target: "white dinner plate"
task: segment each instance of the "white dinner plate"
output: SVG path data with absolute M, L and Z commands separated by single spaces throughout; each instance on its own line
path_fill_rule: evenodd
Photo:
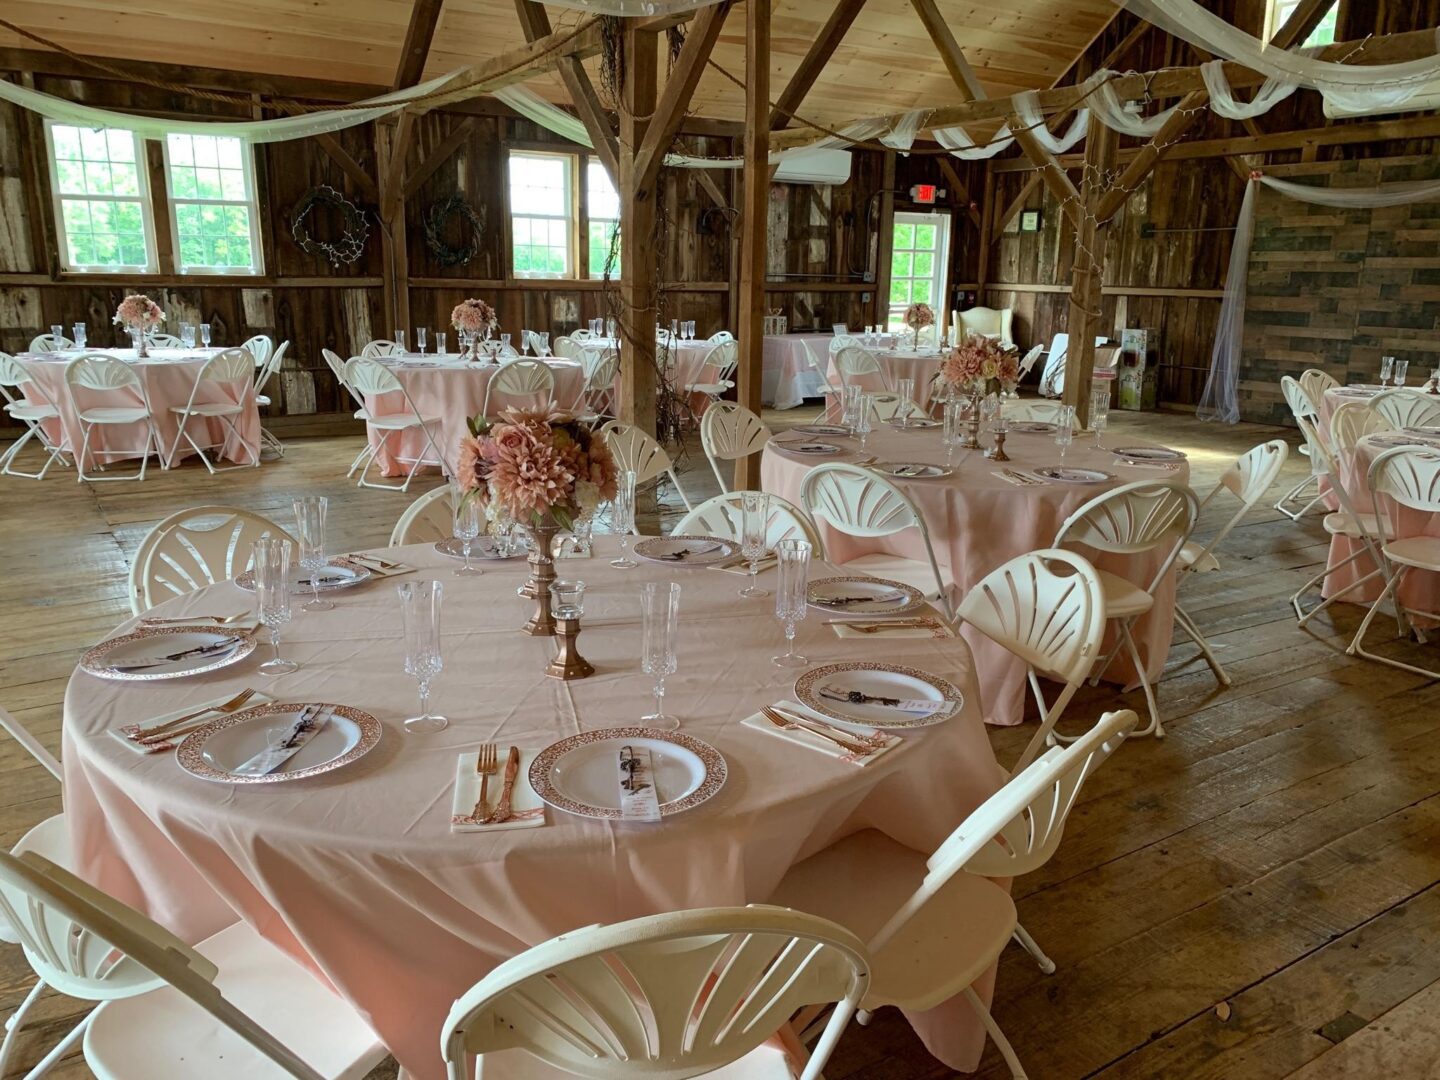
M 649 561 L 681 566 L 703 567 L 726 561 L 738 553 L 738 546 L 732 541 L 705 535 L 673 535 L 669 537 L 654 537 L 639 541 L 633 548 L 635 555 Z
M 791 453 L 815 456 L 823 456 L 839 454 L 843 452 L 842 447 L 832 443 L 820 441 L 800 441 L 790 442 L 772 439 L 772 444 L 778 449 Z
M 1440 438 L 1440 426 L 1406 426 L 1401 429 L 1401 432 L 1407 435 L 1418 436 L 1424 438 Z
M 806 425 L 799 425 L 789 429 L 789 431 L 803 434 L 821 436 L 848 436 L 852 433 L 849 428 L 841 425 L 821 424 L 808 424 Z
M 1184 460 L 1188 457 L 1184 452 L 1164 447 L 1123 447 L 1111 451 L 1118 457 L 1145 462 L 1172 462 Z
M 1107 482 L 1113 478 L 1111 474 L 1102 470 L 1071 466 L 1045 466 L 1032 470 L 1035 474 L 1047 480 L 1061 483 L 1080 484 L 1097 484 Z
M 941 422 L 927 417 L 913 416 L 908 418 L 894 417 L 886 422 L 890 427 L 901 430 L 915 430 L 932 428 L 941 426 Z
M 520 558 L 526 554 L 517 543 L 510 555 L 502 555 L 497 552 L 493 537 L 479 537 L 472 542 L 470 558 L 474 560 L 496 560 Z M 433 546 L 438 553 L 456 559 L 464 559 L 462 542 L 456 538 L 452 537 L 435 542 Z
M 1036 421 L 1010 421 L 1008 425 L 1008 433 L 1033 434 L 1053 434 L 1056 429 L 1055 423 Z
M 312 586 L 312 573 L 298 564 L 292 565 L 289 571 L 290 592 L 295 595 L 307 594 L 317 589 L 322 592 L 344 589 L 363 583 L 372 576 L 371 572 L 362 566 L 338 557 L 330 560 L 318 573 L 318 585 Z M 246 570 L 234 579 L 234 584 L 242 589 L 254 592 L 255 586 L 253 570 Z
M 924 605 L 924 598 L 918 590 L 904 583 L 888 579 L 860 576 L 822 578 L 811 581 L 808 586 L 808 607 L 833 615 L 867 617 L 897 615 L 910 612 Z
M 130 633 L 101 642 L 87 651 L 81 658 L 80 667 L 89 673 L 104 678 L 127 681 L 148 681 L 179 678 L 223 668 L 244 659 L 257 647 L 249 633 L 220 627 L 209 629 L 192 626 L 139 627 Z
M 232 784 L 271 784 L 298 780 L 339 769 L 364 755 L 380 741 L 382 726 L 373 715 L 349 706 L 317 703 L 325 724 L 293 755 L 272 772 L 264 775 L 237 775 L 233 771 L 263 751 L 269 743 L 272 728 L 291 727 L 310 703 L 272 703 L 258 706 L 215 719 L 187 736 L 175 751 L 181 768 L 201 779 Z
M 810 669 L 801 674 L 795 684 L 796 699 L 813 711 L 843 723 L 881 729 L 929 727 L 951 719 L 963 706 L 963 694 L 948 681 L 918 669 L 890 664 L 869 662 L 843 662 Z M 903 710 L 879 700 L 925 702 L 931 707 L 925 712 Z M 853 694 L 858 700 L 845 700 Z
M 1388 449 L 1403 447 L 1420 447 L 1431 448 L 1440 447 L 1440 437 L 1433 437 L 1429 438 L 1419 435 L 1402 432 L 1372 434 L 1365 439 L 1372 446 Z
M 953 474 L 954 469 L 927 463 L 909 462 L 881 462 L 868 467 L 873 470 L 898 479 L 931 479 L 945 477 Z
M 546 803 L 560 810 L 583 817 L 621 819 L 619 758 L 624 747 L 649 749 L 661 817 L 686 811 L 712 798 L 726 782 L 727 770 L 725 759 L 713 746 L 683 733 L 640 727 L 591 730 L 561 740 L 539 752 L 531 766 L 528 778 L 534 790 Z

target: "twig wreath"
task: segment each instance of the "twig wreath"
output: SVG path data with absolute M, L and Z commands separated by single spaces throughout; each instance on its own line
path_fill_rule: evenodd
M 363 253 L 370 229 L 367 212 L 354 204 L 340 192 L 328 185 L 321 185 L 310 190 L 296 206 L 292 220 L 292 238 L 304 252 L 322 255 L 333 266 L 354 264 Z M 313 235 L 310 219 L 317 209 L 331 210 L 339 217 L 340 235 L 337 240 L 320 240 Z
M 432 205 L 425 214 L 424 227 L 426 245 L 442 266 L 457 266 L 469 264 L 479 254 L 481 237 L 484 230 L 484 215 L 476 212 L 461 195 L 455 194 Z M 457 246 L 452 246 L 447 239 L 450 219 L 457 216 L 465 223 L 463 241 Z

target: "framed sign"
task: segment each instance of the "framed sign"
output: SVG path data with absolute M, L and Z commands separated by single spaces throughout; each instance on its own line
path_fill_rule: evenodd
M 1020 232 L 1036 232 L 1040 231 L 1041 212 L 1038 210 L 1025 210 L 1020 215 Z

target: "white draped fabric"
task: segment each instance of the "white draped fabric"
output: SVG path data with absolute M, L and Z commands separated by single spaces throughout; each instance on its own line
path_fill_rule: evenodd
M 984 145 L 977 145 L 962 126 L 933 130 L 932 135 L 941 146 L 951 150 L 953 156 L 967 160 L 978 160 L 991 158 L 1009 148 L 1015 142 L 1008 126 L 1002 126 L 995 134 L 990 142 Z
M 1102 123 L 1116 131 L 1133 137 L 1149 139 L 1158 133 L 1179 107 L 1178 103 L 1152 116 L 1146 117 L 1127 108 L 1125 102 L 1121 101 L 1110 80 L 1117 74 L 1110 71 L 1102 70 L 1096 72 L 1086 84 L 1097 84 L 1097 89 L 1089 98 L 1094 116 Z
M 1211 108 L 1218 114 L 1226 118 L 1241 120 L 1254 118 L 1267 112 L 1277 104 L 1292 95 L 1299 86 L 1294 79 L 1268 78 L 1249 103 L 1240 102 L 1234 96 L 1224 70 L 1224 60 L 1215 60 L 1200 66 L 1200 71 L 1210 97 Z
M 1200 419 L 1234 423 L 1240 419 L 1238 386 L 1248 281 L 1248 267 L 1253 238 L 1257 186 L 1261 184 L 1291 198 L 1314 204 L 1344 209 L 1380 208 L 1440 200 L 1440 180 L 1389 184 L 1367 189 L 1337 189 L 1287 181 L 1256 174 L 1247 186 L 1236 228 L 1221 311 L 1218 319 L 1210 372 L 1196 413 Z
M 1066 153 L 1082 140 L 1088 131 L 1091 113 L 1088 108 L 1079 109 L 1065 133 L 1058 137 L 1052 134 L 1046 125 L 1044 115 L 1040 108 L 1038 96 L 1035 91 L 1026 91 L 1014 96 L 1013 100 L 1017 117 L 1023 126 L 1029 129 L 1037 141 L 1050 152 L 1057 154 Z

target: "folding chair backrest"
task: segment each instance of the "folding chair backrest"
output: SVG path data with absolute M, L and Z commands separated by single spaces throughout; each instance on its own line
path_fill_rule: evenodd
M 533 395 L 553 392 L 554 377 L 550 367 L 541 361 L 521 359 L 502 365 L 492 378 L 490 384 L 490 393 L 517 396 Z
M 1077 543 L 1100 552 L 1133 555 L 1169 547 L 1169 551 L 1147 590 L 1151 593 L 1170 569 L 1181 548 L 1192 532 L 1198 511 L 1196 495 L 1179 481 L 1138 481 L 1111 489 L 1077 508 L 1062 525 L 1052 546 L 1058 548 Z
M 1018 373 L 1020 378 L 1025 377 L 1045 351 L 1045 347 L 1043 343 L 1034 346 L 1027 352 L 1018 365 Z
M 63 336 L 58 337 L 50 334 L 42 334 L 32 339 L 27 350 L 32 353 L 50 353 L 74 347 L 74 342 Z
M 713 344 L 718 344 L 724 342 L 735 340 L 734 335 L 730 332 L 726 330 L 720 330 L 711 335 L 707 340 Z
M 583 363 L 589 350 L 582 347 L 572 336 L 562 336 L 553 343 L 552 352 L 556 357 Z
M 149 346 L 155 348 L 181 348 L 183 344 L 178 336 L 152 331 L 145 334 L 145 339 Z
M 1398 429 L 1415 428 L 1440 428 L 1440 398 L 1414 389 L 1397 388 L 1381 392 L 1371 400 L 1370 407 L 1380 416 Z
M 748 457 L 762 449 L 771 436 L 771 432 L 756 413 L 743 406 L 728 402 L 716 402 L 706 409 L 701 422 L 702 446 L 714 469 L 723 489 L 729 486 L 722 475 L 717 462 L 721 460 L 735 460 Z
M 1059 421 L 1065 407 L 1062 402 L 1046 400 L 1026 400 L 1004 403 L 1004 414 L 1007 420 L 1031 422 L 1054 423 Z
M 137 374 L 130 365 L 118 359 L 104 354 L 92 353 L 80 357 L 68 363 L 65 376 L 68 385 L 96 391 L 106 391 L 134 387 L 143 389 L 143 385 Z
M 832 355 L 845 348 L 856 347 L 860 347 L 860 340 L 857 336 L 849 334 L 841 334 L 837 333 L 832 336 L 828 346 L 828 352 Z
M 1337 456 L 1347 459 L 1354 454 L 1358 442 L 1366 436 L 1394 431 L 1394 426 L 1376 411 L 1365 401 L 1346 401 L 1335 408 L 1330 421 L 1330 444 Z
M 1372 495 L 1388 497 L 1400 506 L 1433 514 L 1440 511 L 1440 453 L 1420 447 L 1398 447 L 1386 451 L 1375 458 L 1369 469 L 1368 482 Z
M 602 427 L 601 433 L 615 460 L 619 471 L 635 471 L 637 485 L 645 483 L 671 471 L 673 467 L 670 457 L 659 443 L 641 428 L 612 421 Z
M 743 1058 L 787 1023 L 793 1013 L 807 1005 L 842 1002 L 829 1026 L 846 1023 L 869 986 L 868 955 L 852 932 L 816 916 L 779 907 L 693 909 L 578 930 L 536 946 L 499 966 L 456 1001 L 442 1029 L 442 1048 L 452 1080 L 469 1076 L 469 1055 L 521 1048 L 566 1073 L 583 1077 L 676 1080 L 704 1074 Z M 816 1077 L 839 1031 L 827 1030 L 803 1076 Z
M 265 365 L 274 352 L 274 342 L 266 335 L 254 335 L 241 346 L 250 353 L 257 368 Z
M 33 381 L 23 366 L 8 353 L 0 352 L 0 388 L 11 387 L 21 387 Z M 6 401 L 13 400 L 9 394 L 4 394 Z
M 242 380 L 249 382 L 255 374 L 255 365 L 250 353 L 241 347 L 225 350 L 205 362 L 197 375 L 197 383 L 206 382 L 234 383 Z
M 1305 391 L 1299 381 L 1288 375 L 1281 378 L 1282 393 L 1293 415 L 1297 417 L 1303 415 L 1313 419 L 1319 415 L 1319 410 L 1315 403 Z
M 967 817 L 927 860 L 927 874 L 913 895 L 866 945 L 877 952 L 960 871 L 1004 877 L 1025 873 L 1044 863 L 1058 846 L 1066 819 L 1086 778 L 1113 752 L 1139 721 L 1136 712 L 1126 710 L 1104 714 L 1092 729 L 1069 746 L 1052 748 L 1015 776 Z
M 589 360 L 584 388 L 587 393 L 609 389 L 613 385 L 619 370 L 620 359 L 618 351 L 614 349 L 605 349 L 599 351 Z
M 389 547 L 436 541 L 449 538 L 453 531 L 453 518 L 450 487 L 443 485 L 420 496 L 410 504 L 398 520 L 389 539 Z
M 403 392 L 403 385 L 393 372 L 372 358 L 361 356 L 352 358 L 345 364 L 345 381 L 360 395 L 377 395 L 399 391 Z
M 1325 391 L 1339 386 L 1339 381 L 1323 370 L 1316 368 L 1311 368 L 1303 372 L 1298 380 L 1301 387 L 1316 413 L 1320 412 Z
M 370 341 L 363 346 L 359 355 L 368 358 L 382 357 L 400 354 L 402 351 L 395 341 L 380 339 Z
M 725 379 L 731 376 L 738 365 L 738 343 L 731 341 L 715 344 L 706 354 L 702 361 L 701 369 L 715 369 L 717 379 Z M 710 376 L 704 375 L 701 380 L 709 381 Z
M 240 508 L 221 505 L 207 505 L 182 510 L 160 521 L 142 540 L 131 568 L 131 604 L 137 615 L 166 600 L 216 582 L 231 579 L 248 568 L 253 543 L 264 538 L 295 540 L 285 529 L 262 515 Z
M 884 374 L 876 356 L 868 350 L 858 346 L 850 346 L 835 352 L 835 365 L 843 381 L 870 374 Z
M 848 535 L 863 537 L 889 536 L 915 526 L 928 534 L 923 518 L 907 495 L 886 478 L 862 468 L 846 464 L 826 464 L 814 468 L 806 476 L 801 487 L 801 504 L 809 515 Z
M 739 541 L 743 535 L 743 492 L 729 492 L 710 498 L 683 517 L 671 532 L 677 535 L 704 535 Z M 821 548 L 820 540 L 813 524 L 803 511 L 778 495 L 770 494 L 769 499 L 769 512 L 766 529 L 766 546 L 772 550 L 781 539 L 802 539 L 808 541 L 817 553 Z
M 1220 478 L 1218 484 L 1230 492 L 1244 504 L 1242 513 L 1256 505 L 1274 481 L 1288 458 L 1288 443 L 1277 439 L 1256 446 L 1242 454 Z

